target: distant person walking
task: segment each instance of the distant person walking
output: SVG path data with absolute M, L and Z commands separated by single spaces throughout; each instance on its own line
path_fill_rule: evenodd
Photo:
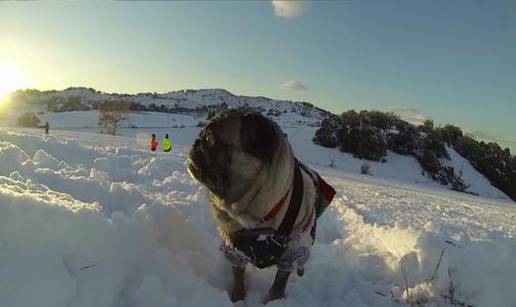
M 45 135 L 46 133 L 48 136 L 49 132 L 49 124 L 47 120 L 44 127 L 45 131 Z
M 168 137 L 168 134 L 165 134 L 165 137 L 162 142 L 162 147 L 165 153 L 166 152 L 170 152 L 171 150 L 171 143 Z
M 156 138 L 155 134 L 152 134 L 152 137 L 150 143 L 150 148 L 152 152 L 156 151 L 158 144 L 157 140 L 156 142 Z

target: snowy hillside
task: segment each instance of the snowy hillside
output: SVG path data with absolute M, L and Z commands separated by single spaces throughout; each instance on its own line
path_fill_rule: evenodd
M 303 139 L 299 144 L 307 149 L 299 151 L 303 154 L 316 153 L 314 163 L 335 166 L 339 169 L 354 173 L 359 172 L 362 166 L 369 167 L 372 175 L 412 184 L 436 186 L 437 182 L 451 189 L 461 190 L 465 192 L 498 199 L 511 199 L 506 194 L 493 186 L 504 187 L 503 182 L 491 181 L 474 168 L 471 163 L 451 148 L 442 148 L 442 154 L 451 159 L 427 160 L 425 151 L 414 159 L 414 155 L 400 155 L 390 151 L 386 152 L 385 165 L 378 163 L 354 158 L 347 154 L 343 154 L 335 150 L 329 151 L 313 145 L 312 139 L 318 127 L 328 119 L 329 113 L 307 103 L 275 100 L 263 97 L 237 96 L 223 89 L 183 90 L 161 94 L 153 93 L 144 93 L 133 95 L 103 93 L 93 89 L 80 87 L 57 91 L 48 91 L 28 90 L 15 92 L 11 99 L 10 106 L 2 108 L 0 116 L 0 126 L 16 126 L 17 119 L 27 111 L 36 114 L 43 124 L 47 120 L 53 129 L 61 129 L 99 132 L 99 108 L 104 102 L 121 101 L 130 109 L 121 125 L 121 135 L 132 135 L 136 131 L 123 131 L 127 128 L 136 128 L 151 133 L 157 128 L 193 128 L 205 121 L 209 112 L 228 108 L 253 107 L 281 124 L 283 128 Z M 510 194 L 512 189 L 506 187 L 502 190 Z M 502 177 L 511 183 L 509 174 Z M 428 166 L 423 170 L 422 165 Z M 189 137 L 186 143 L 191 142 Z
M 315 145 L 312 140 L 319 121 L 315 118 L 305 117 L 296 113 L 286 112 L 273 117 L 289 136 L 300 158 L 321 168 L 327 168 L 331 170 L 330 163 L 337 170 L 352 174 L 360 173 L 362 165 L 367 164 L 370 168 L 370 172 L 372 176 L 390 180 L 394 182 L 420 186 L 444 189 L 446 188 L 423 174 L 417 160 L 410 156 L 400 155 L 389 151 L 385 163 L 358 159 L 349 154 Z M 156 133 L 159 139 L 166 133 L 170 134 L 173 144 L 179 144 L 187 147 L 191 145 L 195 136 L 199 132 L 198 123 L 206 120 L 206 118 L 189 115 L 172 114 L 153 112 L 130 112 L 122 122 L 119 134 L 123 136 L 135 137 L 143 132 L 149 134 Z M 39 117 L 42 123 L 49 121 L 52 130 L 65 130 L 95 132 L 99 131 L 98 125 L 99 113 L 96 109 L 89 111 L 63 112 L 56 113 L 52 112 L 40 111 Z M 451 160 L 442 160 L 461 172 L 464 180 L 469 187 L 467 191 L 485 197 L 510 201 L 510 198 L 497 188 L 492 186 L 488 180 L 471 166 L 470 162 L 463 158 L 452 149 L 448 148 Z M 0 126 L 14 126 L 16 116 L 12 115 L 0 120 Z M 140 144 L 147 144 L 147 140 L 143 139 Z M 15 115 L 16 110 L 10 111 Z
M 230 269 L 218 250 L 219 239 L 207 207 L 206 191 L 186 174 L 185 156 L 199 128 L 193 127 L 198 119 L 185 116 L 173 116 L 173 120 L 186 128 L 153 128 L 123 129 L 118 137 L 101 135 L 87 129 L 51 129 L 51 136 L 45 138 L 40 130 L 9 128 L 0 129 L 0 306 L 82 307 L 181 306 L 233 306 L 225 292 L 231 281 Z M 319 171 L 337 190 L 337 197 L 318 223 L 317 241 L 305 276 L 292 278 L 287 290 L 287 300 L 271 302 L 268 306 L 405 306 L 407 299 L 406 281 L 411 302 L 426 302 L 426 306 L 449 306 L 458 305 L 515 307 L 514 277 L 516 273 L 516 207 L 494 188 L 481 182 L 481 177 L 461 160 L 453 158 L 453 163 L 464 163 L 464 170 L 477 192 L 492 199 L 444 190 L 437 185 L 424 183 L 416 162 L 390 152 L 387 163 L 371 163 L 372 176 L 358 174 L 362 161 L 329 149 L 319 147 L 309 141 L 315 128 L 297 124 L 296 116 L 286 116 L 279 119 L 298 157 Z M 259 306 L 275 272 L 268 270 L 251 270 L 248 276 L 249 296 L 240 306 Z M 73 115 L 46 113 L 55 128 L 85 126 L 99 119 L 94 110 Z M 170 134 L 173 145 L 172 153 L 151 153 L 146 149 L 150 133 Z M 129 119 L 135 123 L 152 123 L 159 127 L 171 119 L 161 114 L 141 114 Z M 335 167 L 328 167 L 332 159 Z M 137 116 L 151 117 L 144 120 Z
M 162 108 L 166 108 L 181 112 L 198 110 L 205 108 L 222 108 L 226 107 L 231 108 L 252 107 L 268 112 L 284 113 L 289 112 L 320 120 L 324 118 L 329 112 L 317 108 L 306 102 L 297 102 L 278 100 L 262 97 L 237 96 L 224 89 L 213 89 L 183 90 L 170 92 L 162 94 L 154 93 L 143 93 L 134 95 L 118 94 L 109 94 L 86 88 L 70 88 L 62 91 L 39 91 L 35 90 L 23 91 L 15 93 L 13 97 L 15 107 L 22 107 L 28 105 L 32 105 L 43 106 L 45 109 L 50 108 L 58 108 L 67 104 L 74 105 L 76 111 L 79 104 L 86 108 L 94 108 L 95 104 L 105 101 L 123 100 L 129 103 L 134 103 L 145 107 Z

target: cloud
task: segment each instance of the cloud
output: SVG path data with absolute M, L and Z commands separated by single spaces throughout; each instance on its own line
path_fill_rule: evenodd
M 425 121 L 429 119 L 429 118 L 424 115 L 420 114 L 414 114 L 416 115 L 408 116 L 401 116 L 404 120 L 416 126 L 418 126 L 423 125 Z
M 306 85 L 305 86 L 302 82 L 295 80 L 291 80 L 293 79 L 289 80 L 288 80 L 281 84 L 280 85 L 283 89 L 292 90 L 306 90 L 308 89 Z
M 487 131 L 471 130 L 465 128 L 461 128 L 465 135 L 469 135 L 480 141 L 481 140 L 488 142 L 495 142 L 499 144 L 502 148 L 509 147 L 512 153 L 516 152 L 516 140 L 512 138 L 508 135 L 504 135 L 486 132 Z M 400 105 L 392 105 L 384 107 L 384 111 L 394 113 L 400 116 L 404 120 L 414 125 L 422 125 L 424 121 L 431 118 L 422 113 L 421 111 L 416 108 Z
M 287 0 L 289 1 L 281 0 L 272 0 L 272 4 L 274 11 L 275 15 L 280 17 L 291 18 L 301 15 L 304 12 L 305 8 L 305 3 L 302 1 L 293 1 Z
M 399 105 L 394 105 L 392 106 L 388 106 L 386 107 L 386 111 L 396 113 L 419 113 L 421 112 L 417 109 L 412 107 L 408 107 Z
M 509 147 L 513 153 L 516 149 L 516 140 L 510 139 L 509 137 L 498 134 L 491 133 L 483 131 L 474 131 L 470 133 L 475 137 L 481 140 L 483 140 L 489 142 L 495 142 L 499 144 L 500 146 L 505 147 Z
M 419 110 L 417 108 L 404 106 L 400 105 L 391 105 L 393 106 L 389 106 L 385 107 L 385 111 L 394 113 L 398 115 L 404 120 L 414 125 L 421 125 L 423 124 L 425 120 L 429 119 L 429 117 L 424 114 Z
M 495 140 L 504 138 L 501 135 L 497 134 L 490 133 L 482 131 L 472 131 L 471 134 L 481 139 Z

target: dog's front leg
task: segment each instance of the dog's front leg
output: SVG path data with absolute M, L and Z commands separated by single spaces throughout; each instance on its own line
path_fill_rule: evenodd
M 234 266 L 233 269 L 233 288 L 231 292 L 230 297 L 232 302 L 236 302 L 244 299 L 246 295 L 245 282 L 245 266 L 240 267 Z
M 268 295 L 264 301 L 264 305 L 270 301 L 282 298 L 286 297 L 285 296 L 285 291 L 288 281 L 290 275 L 290 271 L 286 271 L 278 270 L 275 277 L 273 284 L 270 289 Z

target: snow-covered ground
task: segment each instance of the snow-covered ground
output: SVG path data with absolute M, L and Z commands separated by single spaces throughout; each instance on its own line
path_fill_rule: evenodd
M 273 117 L 290 137 L 298 157 L 320 169 L 328 168 L 332 164 L 334 169 L 340 171 L 345 175 L 360 173 L 362 164 L 367 164 L 370 168 L 370 175 L 398 183 L 442 189 L 447 189 L 423 174 L 421 168 L 416 159 L 410 156 L 403 156 L 389 151 L 385 163 L 363 160 L 354 158 L 351 154 L 341 152 L 335 149 L 324 148 L 315 144 L 311 141 L 319 122 L 318 118 L 304 117 L 296 113 L 288 112 L 282 114 L 278 117 Z M 120 126 L 119 135 L 134 138 L 142 145 L 146 145 L 148 136 L 155 133 L 160 140 L 167 132 L 170 136 L 173 143 L 188 148 L 199 131 L 198 124 L 207 120 L 193 116 L 152 112 L 130 112 L 125 117 Z M 42 123 L 48 121 L 52 130 L 58 130 L 88 132 L 99 132 L 98 123 L 100 113 L 96 110 L 53 113 L 39 110 L 39 117 Z M 454 167 L 462 176 L 466 184 L 471 187 L 467 191 L 484 197 L 510 201 L 509 197 L 499 190 L 491 185 L 488 179 L 474 169 L 470 163 L 449 147 L 448 151 L 451 157 L 451 161 L 443 159 L 443 163 Z M 30 109 L 23 108 L 11 111 L 12 115 L 0 120 L 0 126 L 15 126 L 17 115 Z
M 233 306 L 225 291 L 231 283 L 230 268 L 218 251 L 219 239 L 209 213 L 205 190 L 186 174 L 185 156 L 199 129 L 195 126 L 199 119 L 174 117 L 177 123 L 186 128 L 153 128 L 122 129 L 117 137 L 96 134 L 93 130 L 73 128 L 81 119 L 64 124 L 66 113 L 62 120 L 52 119 L 51 136 L 43 136 L 41 130 L 10 128 L 0 128 L 0 306 L 82 307 L 191 306 Z M 314 127 L 296 126 L 297 119 L 290 117 L 279 118 L 298 156 L 321 173 L 337 190 L 336 199 L 318 222 L 317 239 L 305 276 L 291 278 L 287 291 L 287 299 L 269 303 L 268 306 L 407 306 L 406 282 L 411 302 L 426 302 L 426 306 L 460 305 L 514 307 L 516 303 L 514 284 L 516 273 L 516 206 L 496 189 L 482 181 L 482 177 L 463 161 L 454 158 L 452 163 L 460 163 L 473 188 L 484 197 L 449 191 L 426 181 L 415 161 L 410 162 L 410 158 L 389 154 L 387 163 L 369 163 L 374 176 L 358 175 L 362 161 L 336 151 L 319 147 L 310 142 Z M 248 274 L 248 298 L 235 306 L 259 306 L 274 276 L 274 269 L 249 269 Z M 172 153 L 150 153 L 147 148 L 150 133 L 156 133 L 159 139 L 167 132 L 173 141 Z M 142 120 L 162 127 L 157 115 L 147 114 L 153 120 Z M 83 113 L 83 117 L 99 118 Z M 171 119 L 160 115 L 162 121 Z

